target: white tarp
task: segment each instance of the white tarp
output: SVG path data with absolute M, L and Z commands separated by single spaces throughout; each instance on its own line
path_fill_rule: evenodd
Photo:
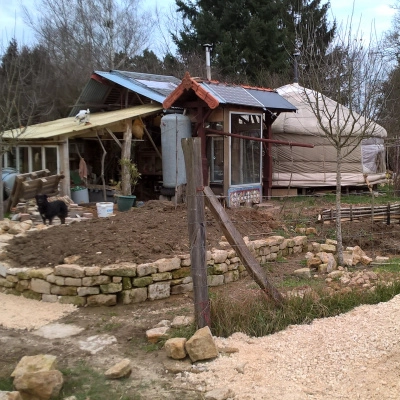
M 311 108 L 310 104 L 313 100 L 313 92 L 296 84 L 290 84 L 277 89 L 278 93 L 299 109 L 296 113 L 281 113 L 272 126 L 273 139 L 298 143 L 314 144 L 314 148 L 310 148 L 276 145 L 272 145 L 273 166 L 272 187 L 313 187 L 336 186 L 336 150 L 326 137 Z M 351 186 L 366 185 L 366 177 L 369 183 L 374 184 L 386 181 L 384 138 L 388 135 L 386 130 L 378 124 L 369 121 L 369 130 L 371 137 L 362 141 L 352 152 L 343 159 L 342 166 L 342 186 Z M 335 115 L 335 120 L 329 122 L 335 127 L 339 126 L 346 135 L 346 130 L 354 136 L 363 130 L 362 124 L 367 121 L 361 116 L 352 117 L 348 109 L 325 97 L 326 106 L 329 111 L 321 117 L 327 126 L 329 116 Z M 343 155 L 354 146 L 350 144 L 348 148 L 343 148 Z M 306 89 L 308 98 L 304 98 Z

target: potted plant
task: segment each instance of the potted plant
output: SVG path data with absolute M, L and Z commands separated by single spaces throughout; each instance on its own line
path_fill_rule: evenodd
M 136 164 L 129 159 L 123 158 L 118 161 L 122 168 L 122 194 L 117 196 L 117 206 L 119 211 L 127 211 L 132 208 L 135 204 L 136 196 L 132 194 L 141 176 Z

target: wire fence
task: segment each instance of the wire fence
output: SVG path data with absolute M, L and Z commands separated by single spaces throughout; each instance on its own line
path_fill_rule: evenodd
M 261 204 L 229 210 L 229 215 L 233 223 L 243 235 L 253 240 L 275 235 L 289 237 L 304 234 L 306 228 L 315 227 L 316 234 L 309 235 L 309 241 L 323 243 L 328 239 L 336 239 L 336 203 L 334 192 L 321 194 L 299 195 L 291 197 L 281 197 L 263 198 Z M 400 194 L 391 186 L 386 185 L 372 192 L 368 191 L 355 190 L 343 195 L 341 199 L 342 211 L 342 234 L 344 246 L 352 247 L 358 245 L 372 256 L 381 255 L 400 256 L 400 198 Z M 206 221 L 206 227 L 214 225 L 216 221 L 209 215 Z M 220 201 L 224 204 L 224 199 L 220 197 Z

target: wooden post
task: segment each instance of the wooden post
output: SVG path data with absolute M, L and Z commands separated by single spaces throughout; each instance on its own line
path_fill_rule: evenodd
M 234 248 L 249 274 L 267 295 L 274 300 L 277 305 L 281 305 L 284 300 L 281 294 L 267 279 L 266 275 L 258 262 L 246 245 L 242 237 L 233 224 L 212 191 L 209 187 L 205 187 L 204 192 L 207 205 L 215 218 L 217 219 L 220 224 L 224 234 L 229 243 Z
M 389 225 L 390 225 L 391 221 L 391 208 L 390 201 L 387 205 L 387 219 L 386 224 Z
M 191 267 L 191 273 L 193 281 L 195 316 L 196 323 L 198 328 L 202 328 L 206 326 L 211 326 L 210 309 L 210 305 L 208 295 L 206 253 L 206 242 L 205 219 L 203 185 L 202 163 L 201 138 L 183 138 L 181 142 L 185 161 L 187 185 L 186 193 L 187 197 L 188 226 L 190 247 Z
M 123 140 L 123 144 L 121 154 L 121 159 L 126 159 L 131 160 L 131 154 L 132 132 L 132 121 L 126 121 L 126 129 L 124 133 Z M 132 189 L 131 187 L 130 176 L 127 165 L 121 165 L 122 175 L 121 179 L 122 187 L 122 195 L 131 195 Z

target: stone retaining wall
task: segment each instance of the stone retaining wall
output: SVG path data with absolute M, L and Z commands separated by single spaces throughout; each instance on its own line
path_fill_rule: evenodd
M 20 295 L 28 298 L 50 302 L 56 302 L 72 304 L 79 306 L 112 306 L 118 303 L 127 304 L 166 298 L 172 295 L 194 291 L 190 270 L 191 263 L 189 253 L 181 256 L 143 264 L 129 263 L 114 264 L 103 267 L 85 267 L 75 264 L 64 264 L 53 267 L 35 268 L 7 268 L 0 265 L 0 291 L 7 294 Z M 247 275 L 247 271 L 234 250 L 226 243 L 226 250 L 213 250 L 207 252 L 207 278 L 209 286 L 217 286 L 236 281 Z M 253 241 L 245 240 L 248 247 L 261 264 L 278 258 L 308 251 L 308 245 L 307 236 L 299 236 L 289 239 L 279 236 L 273 236 L 268 238 Z

